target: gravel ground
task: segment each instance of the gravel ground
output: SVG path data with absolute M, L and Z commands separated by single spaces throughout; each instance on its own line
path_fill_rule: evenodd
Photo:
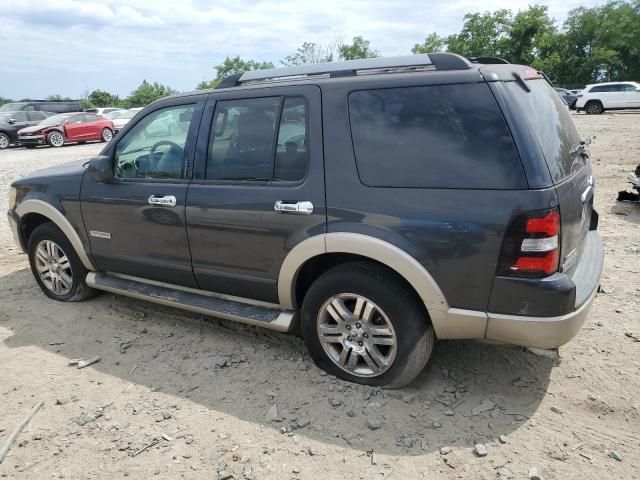
M 557 362 L 516 349 L 473 342 L 440 341 L 427 368 L 414 384 L 402 390 L 385 391 L 349 384 L 328 376 L 313 365 L 299 338 L 203 317 L 106 293 L 84 303 L 64 304 L 46 299 L 32 279 L 25 256 L 18 254 L 5 221 L 0 222 L 0 447 L 37 402 L 44 402 L 0 466 L 2 479 L 84 478 L 295 479 L 369 479 L 462 478 L 483 479 L 532 478 L 532 467 L 545 479 L 640 479 L 640 341 L 640 244 L 639 239 L 640 205 L 615 203 L 616 192 L 625 187 L 625 175 L 640 162 L 640 114 L 622 113 L 590 117 L 574 116 L 583 135 L 595 137 L 591 147 L 598 184 L 596 204 L 607 249 L 602 292 L 597 298 L 590 318 L 576 338 L 561 349 Z M 5 198 L 10 180 L 34 170 L 98 153 L 100 143 L 56 149 L 0 151 L 0 198 Z M 69 359 L 99 354 L 100 362 L 81 370 L 68 366 Z

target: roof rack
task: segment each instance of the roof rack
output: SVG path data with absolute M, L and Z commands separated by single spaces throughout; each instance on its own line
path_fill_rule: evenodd
M 475 57 L 468 57 L 468 60 L 473 63 L 486 64 L 510 64 L 507 60 L 497 57 L 485 56 L 481 56 Z
M 316 76 L 342 77 L 355 75 L 359 72 L 368 71 L 392 71 L 400 69 L 418 69 L 429 67 L 439 70 L 466 70 L 472 67 L 469 61 L 461 56 L 449 53 L 434 53 L 392 57 L 383 57 L 314 64 L 307 64 L 289 67 L 250 71 L 232 75 L 223 79 L 216 88 L 226 88 L 235 87 L 245 83 L 282 79 Z

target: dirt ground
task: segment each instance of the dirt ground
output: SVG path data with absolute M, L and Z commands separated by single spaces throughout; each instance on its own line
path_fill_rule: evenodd
M 112 479 L 116 478 L 259 479 L 488 479 L 527 478 L 534 467 L 544 479 L 640 479 L 640 205 L 616 203 L 616 191 L 626 188 L 625 177 L 640 161 L 640 113 L 574 117 L 584 137 L 593 136 L 591 148 L 597 179 L 596 204 L 607 251 L 602 290 L 583 329 L 573 341 L 561 348 L 559 363 L 513 348 L 458 341 L 439 342 L 425 371 L 408 389 L 388 391 L 348 384 L 324 374 L 312 363 L 300 339 L 107 294 L 76 304 L 57 303 L 44 297 L 33 280 L 25 256 L 18 253 L 5 222 L 0 220 L 0 447 L 37 402 L 45 403 L 21 434 L 0 467 L 0 477 L 22 479 Z M 5 198 L 9 181 L 36 169 L 92 155 L 102 147 L 96 144 L 30 151 L 18 149 L 0 152 L 0 198 Z M 82 370 L 68 365 L 69 359 L 99 354 L 101 361 Z M 472 451 L 475 444 L 483 443 L 489 453 L 481 458 Z

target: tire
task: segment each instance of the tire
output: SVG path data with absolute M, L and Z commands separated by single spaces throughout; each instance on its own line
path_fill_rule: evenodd
M 301 330 L 309 352 L 318 366 L 333 375 L 345 380 L 366 385 L 398 388 L 409 384 L 423 369 L 431 354 L 435 339 L 433 328 L 419 300 L 399 282 L 397 277 L 383 267 L 365 262 L 354 262 L 335 267 L 321 275 L 310 287 L 303 300 L 301 315 Z M 324 332 L 323 338 L 331 341 L 320 341 L 320 331 Z M 337 314 L 338 309 L 343 311 L 342 317 Z
M 588 102 L 585 106 L 585 110 L 586 114 L 591 115 L 601 114 L 604 112 L 604 108 L 600 102 L 590 101 L 592 102 Z
M 104 142 L 110 142 L 113 138 L 113 134 L 112 130 L 108 128 L 104 128 L 102 131 L 101 136 L 101 141 Z
M 82 301 L 96 294 L 96 290 L 87 286 L 85 279 L 88 271 L 83 265 L 68 239 L 59 228 L 52 223 L 48 222 L 35 228 L 28 240 L 27 251 L 32 272 L 38 284 L 47 297 L 60 301 Z M 55 275 L 55 279 L 51 274 Z
M 54 130 L 47 135 L 47 143 L 51 146 L 57 148 L 61 147 L 64 145 L 65 141 L 64 135 L 61 131 Z
M 10 138 L 7 134 L 3 133 L 0 133 L 0 150 L 6 149 L 9 148 L 9 147 L 11 143 Z

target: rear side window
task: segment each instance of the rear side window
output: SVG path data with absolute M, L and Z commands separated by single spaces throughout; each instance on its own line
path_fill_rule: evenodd
M 619 86 L 617 85 L 601 85 L 603 86 L 598 86 L 592 87 L 589 93 L 599 93 L 614 92 L 619 91 Z
M 555 93 L 544 79 L 527 80 L 528 93 L 514 82 L 506 82 L 505 86 L 512 94 L 528 121 L 537 139 L 545 158 L 554 183 L 556 184 L 571 176 L 585 165 L 580 156 L 571 152 L 579 145 L 580 137 L 573 121 L 565 104 Z
M 377 187 L 450 188 L 479 189 L 519 189 L 527 186 L 522 167 L 507 126 L 496 102 L 486 84 L 447 85 L 394 88 L 352 92 L 349 97 L 349 111 L 354 150 L 360 179 L 365 185 Z

